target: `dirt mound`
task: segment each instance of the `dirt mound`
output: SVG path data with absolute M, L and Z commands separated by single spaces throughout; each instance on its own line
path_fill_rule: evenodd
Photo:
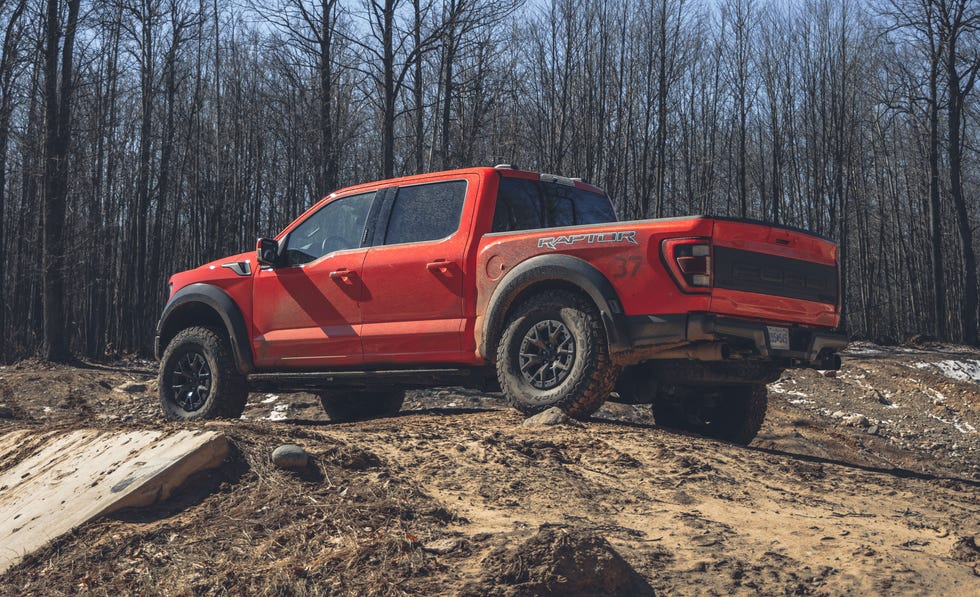
M 505 545 L 494 550 L 483 560 L 484 576 L 479 582 L 467 584 L 459 594 L 468 597 L 486 596 L 517 597 L 541 595 L 581 595 L 636 596 L 653 595 L 654 591 L 647 581 L 628 564 L 623 558 L 604 538 L 582 530 L 544 527 L 518 546 Z

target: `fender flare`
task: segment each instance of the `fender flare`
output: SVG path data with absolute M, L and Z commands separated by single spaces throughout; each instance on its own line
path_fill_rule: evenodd
M 175 316 L 179 315 L 188 305 L 203 304 L 215 312 L 221 320 L 227 333 L 236 367 L 241 374 L 247 374 L 254 368 L 247 327 L 240 308 L 227 292 L 216 286 L 204 283 L 194 283 L 182 288 L 173 295 L 166 305 L 157 326 L 155 341 L 155 355 L 159 361 L 166 346 L 162 340 L 166 337 L 167 341 L 180 330 L 174 330 L 171 325 Z
M 589 296 L 597 307 L 604 325 L 610 352 L 615 353 L 630 349 L 630 338 L 626 318 L 617 294 L 609 280 L 594 266 L 579 258 L 563 254 L 548 254 L 530 258 L 520 263 L 504 276 L 493 292 L 487 304 L 480 343 L 480 353 L 488 360 L 493 361 L 496 348 L 507 315 L 514 302 L 527 291 L 541 284 L 558 283 L 575 286 Z

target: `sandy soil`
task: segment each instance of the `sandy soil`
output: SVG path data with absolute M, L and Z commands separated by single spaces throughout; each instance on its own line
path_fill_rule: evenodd
M 529 426 L 496 395 L 448 388 L 412 393 L 399 416 L 352 424 L 328 422 L 313 395 L 252 394 L 243 420 L 184 425 L 221 429 L 233 440 L 236 452 L 221 470 L 196 478 L 181 495 L 155 507 L 102 518 L 55 542 L 0 578 L 0 590 L 8 594 L 151 592 L 171 594 L 267 593 L 272 594 L 488 594 L 515 595 L 605 592 L 613 594 L 909 594 L 976 595 L 980 590 L 980 380 L 980 352 L 948 345 L 889 348 L 860 343 L 851 347 L 840 372 L 792 371 L 770 386 L 770 409 L 762 433 L 746 448 L 656 428 L 646 407 L 609 403 L 585 425 Z M 155 402 L 151 363 L 65 367 L 26 362 L 0 369 L 0 433 L 17 428 L 166 428 Z M 314 465 L 298 473 L 272 466 L 269 453 L 281 443 L 299 443 L 313 455 Z

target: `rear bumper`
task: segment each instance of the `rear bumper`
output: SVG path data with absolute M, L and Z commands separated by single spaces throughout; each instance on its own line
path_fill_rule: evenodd
M 773 349 L 769 339 L 768 324 L 698 313 L 694 314 L 635 316 L 626 317 L 632 351 L 644 353 L 656 348 L 703 342 L 724 342 L 729 344 L 734 352 L 745 353 L 749 356 L 777 361 L 786 366 L 829 368 L 835 354 L 847 345 L 847 336 L 843 333 L 796 326 L 779 325 L 789 330 L 789 349 Z

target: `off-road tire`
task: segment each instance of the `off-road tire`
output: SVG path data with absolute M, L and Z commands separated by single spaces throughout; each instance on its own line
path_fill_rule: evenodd
M 605 331 L 598 312 L 593 303 L 580 294 L 565 290 L 549 290 L 535 294 L 524 300 L 515 308 L 506 323 L 498 345 L 496 367 L 499 384 L 509 403 L 524 414 L 532 415 L 556 405 L 570 416 L 579 419 L 585 419 L 599 409 L 613 390 L 620 368 L 610 361 Z M 534 387 L 521 371 L 519 354 L 526 337 L 536 325 L 550 321 L 559 322 L 570 335 L 574 345 L 574 356 L 566 375 L 555 387 L 543 388 Z
M 325 412 L 333 422 L 342 422 L 363 420 L 394 415 L 400 411 L 405 398 L 405 390 L 363 391 L 345 390 L 319 392 L 318 397 Z
M 158 394 L 165 419 L 173 421 L 224 418 L 238 419 L 244 410 L 248 394 L 247 381 L 237 370 L 227 340 L 214 330 L 206 327 L 191 327 L 178 332 L 168 345 L 163 355 L 158 380 Z M 182 377 L 176 373 L 182 361 L 197 360 L 191 355 L 198 355 L 207 367 L 209 382 L 207 394 L 199 406 L 187 404 L 194 399 L 179 396 L 174 387 Z M 195 406 L 189 409 L 184 406 Z
M 763 423 L 767 408 L 767 387 L 762 384 L 742 384 L 722 386 L 678 386 L 663 389 L 652 404 L 653 415 L 657 425 L 689 432 L 741 445 L 747 445 L 755 438 Z

